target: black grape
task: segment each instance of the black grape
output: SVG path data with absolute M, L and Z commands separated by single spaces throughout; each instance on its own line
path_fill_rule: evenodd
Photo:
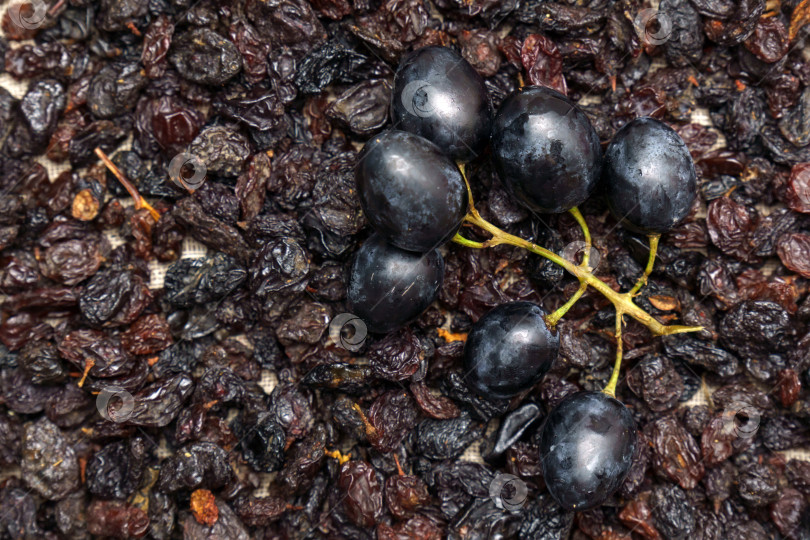
M 697 184 L 695 167 L 687 146 L 676 132 L 664 123 L 651 118 L 639 118 L 630 122 L 617 132 L 606 150 L 604 174 L 606 196 L 609 206 L 615 217 L 631 229 L 646 233 L 663 233 L 670 230 L 687 216 L 697 195 Z
M 358 251 L 350 272 L 347 295 L 350 310 L 364 321 L 369 332 L 386 333 L 401 327 L 420 315 L 436 298 L 443 281 L 444 261 L 437 249 L 423 255 L 403 250 L 389 244 L 379 235 L 375 234 L 368 238 Z
M 629 410 L 619 401 L 601 392 L 579 392 L 566 397 L 549 414 L 544 423 L 540 443 L 540 454 L 544 478 L 549 492 L 562 507 L 568 510 L 582 511 L 602 504 L 621 486 L 631 466 L 637 438 L 635 423 Z
M 377 135 L 367 142 L 360 156 L 356 175 L 357 189 L 363 210 L 372 226 L 389 242 L 403 249 L 423 253 L 430 251 L 451 239 L 460 226 L 468 209 L 468 197 L 464 180 L 458 167 L 437 146 L 426 139 L 404 131 L 390 130 Z
M 601 173 L 601 149 L 598 136 L 586 115 L 565 96 L 549 88 L 529 86 L 522 89 L 506 99 L 496 114 L 492 131 L 493 160 L 501 180 L 520 202 L 533 211 L 548 213 L 564 212 L 584 202 L 595 188 Z
M 548 328 L 544 319 L 546 312 L 539 306 L 530 302 L 514 302 L 500 305 L 492 309 L 477 321 L 468 336 L 464 351 L 465 380 L 472 389 L 487 398 L 502 399 L 516 395 L 537 383 L 550 368 L 559 351 L 559 335 Z
M 429 46 L 414 51 L 404 57 L 399 66 L 395 77 L 391 113 L 395 127 L 421 136 L 432 141 L 453 160 L 466 162 L 481 154 L 489 140 L 492 118 L 491 106 L 483 78 L 465 59 L 452 49 L 438 46 Z

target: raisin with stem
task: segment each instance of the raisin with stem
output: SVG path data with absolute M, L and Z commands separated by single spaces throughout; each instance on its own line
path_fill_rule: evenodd
M 736 4 L 736 8 L 730 16 L 722 20 L 714 19 L 704 19 L 703 24 L 703 30 L 708 38 L 722 46 L 732 46 L 743 42 L 753 34 L 757 23 L 765 9 L 765 2 L 761 0 L 746 0 Z
M 388 477 L 385 482 L 384 489 L 384 495 L 386 504 L 390 512 L 398 519 L 408 519 L 414 516 L 416 512 L 419 508 L 427 505 L 432 501 L 426 485 L 423 480 L 415 476 L 400 474 Z
M 322 364 L 315 367 L 303 378 L 302 383 L 309 386 L 332 389 L 351 394 L 362 394 L 367 389 L 368 385 L 374 378 L 369 367 L 342 363 L 334 364 Z
M 642 500 L 630 501 L 619 514 L 619 518 L 626 526 L 639 533 L 646 538 L 658 539 L 661 538 L 660 534 L 653 523 L 652 511 L 646 501 Z
M 70 140 L 68 144 L 68 156 L 72 167 L 80 167 L 88 165 L 96 159 L 95 149 L 99 148 L 106 152 L 112 152 L 127 136 L 131 124 L 127 117 L 120 117 L 114 121 L 105 119 L 92 122 L 77 131 Z
M 318 423 L 304 439 L 293 444 L 290 450 L 290 454 L 285 466 L 279 474 L 280 478 L 280 483 L 285 492 L 300 494 L 311 486 L 314 478 L 320 469 L 325 457 L 327 438 L 327 432 L 324 423 Z
M 108 335 L 98 330 L 85 329 L 72 331 L 64 337 L 58 346 L 60 355 L 81 370 L 86 370 L 89 375 L 95 377 L 115 377 L 128 371 L 132 366 L 132 359 L 121 346 L 119 338 Z

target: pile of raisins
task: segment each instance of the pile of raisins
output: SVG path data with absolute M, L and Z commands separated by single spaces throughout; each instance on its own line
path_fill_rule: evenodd
M 57 0 L 11 0 L 0 13 L 0 72 L 27 85 L 22 97 L 0 88 L 0 539 L 524 538 L 548 540 L 673 539 L 810 539 L 810 462 L 784 455 L 810 443 L 810 195 L 810 2 L 806 0 L 662 0 L 655 8 L 638 0 Z M 702 332 L 657 338 L 635 321 L 624 329 L 625 365 L 617 392 L 640 426 L 634 463 L 624 484 L 602 507 L 574 514 L 561 510 L 545 489 L 538 450 L 540 427 L 547 412 L 572 392 L 604 388 L 613 364 L 613 307 L 589 290 L 560 325 L 560 356 L 549 374 L 531 390 L 510 400 L 490 401 L 470 391 L 460 372 L 465 339 L 474 322 L 496 305 L 526 299 L 554 311 L 578 288 L 576 280 L 545 259 L 503 245 L 483 252 L 447 244 L 445 277 L 438 300 L 414 324 L 386 335 L 371 335 L 345 315 L 347 270 L 358 247 L 371 233 L 354 188 L 358 149 L 389 122 L 394 71 L 405 53 L 429 45 L 453 46 L 484 78 L 495 108 L 522 84 L 546 86 L 567 94 L 588 116 L 604 146 L 627 121 L 647 115 L 669 123 L 687 143 L 698 169 L 699 195 L 689 219 L 661 239 L 655 270 L 636 302 L 660 321 L 705 327 Z M 584 239 L 571 215 L 535 215 L 513 202 L 484 154 L 466 166 L 480 215 L 504 229 L 560 253 Z M 593 196 L 583 207 L 599 258 L 596 275 L 616 289 L 631 288 L 647 259 L 645 238 L 620 229 L 601 199 Z M 180 258 L 186 238 L 208 247 L 205 258 Z M 156 263 L 168 266 L 162 288 L 149 288 Z M 67 167 L 56 178 L 37 160 L 42 156 Z M 697 110 L 707 111 L 712 127 L 692 122 Z M 707 405 L 684 405 L 704 391 Z M 109 232 L 125 240 L 113 248 Z

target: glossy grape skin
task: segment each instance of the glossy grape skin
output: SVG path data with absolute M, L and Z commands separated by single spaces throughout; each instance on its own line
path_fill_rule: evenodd
M 378 234 L 374 234 L 365 241 L 358 251 L 352 265 L 349 277 L 347 297 L 351 312 L 362 319 L 370 332 L 386 333 L 401 327 L 417 317 L 436 299 L 443 281 L 444 267 L 443 256 L 435 249 L 423 255 L 403 250 L 389 244 Z
M 492 120 L 492 108 L 483 78 L 465 59 L 452 49 L 438 46 L 430 46 L 413 51 L 403 58 L 395 75 L 391 114 L 394 127 L 416 134 L 434 142 L 443 152 L 456 161 L 467 162 L 481 154 L 489 140 Z
M 488 312 L 476 322 L 469 334 L 464 348 L 464 370 L 466 383 L 475 391 L 487 398 L 505 399 L 516 395 L 537 383 L 550 368 L 559 351 L 559 335 L 548 328 L 544 319 L 546 312 L 539 306 L 530 302 L 513 302 L 499 305 Z
M 647 117 L 634 119 L 616 133 L 606 150 L 604 172 L 605 190 L 608 204 L 615 217 L 631 229 L 645 233 L 663 233 L 670 230 L 687 216 L 697 195 L 697 184 L 695 167 L 687 146 L 676 132 L 660 121 Z
M 540 454 L 544 477 L 549 492 L 564 509 L 572 511 L 582 511 L 602 504 L 621 486 L 631 466 L 637 438 L 635 423 L 629 410 L 619 401 L 601 392 L 579 392 L 564 398 L 545 420 L 540 441 Z
M 403 131 L 389 130 L 374 137 L 367 142 L 360 156 L 356 174 L 357 189 L 363 210 L 374 229 L 389 242 L 400 248 L 421 253 L 425 253 L 452 239 L 468 210 L 468 196 L 463 178 L 457 166 L 435 145 L 426 139 Z
M 492 131 L 493 161 L 500 178 L 518 201 L 533 211 L 548 213 L 560 213 L 579 205 L 587 199 L 596 186 L 601 174 L 602 154 L 598 136 L 586 115 L 565 96 L 549 88 L 529 86 L 523 88 L 506 99 L 496 114 Z

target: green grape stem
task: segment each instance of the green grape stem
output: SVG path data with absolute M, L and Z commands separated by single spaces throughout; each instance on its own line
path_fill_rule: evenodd
M 584 218 L 578 208 L 574 207 L 569 211 L 579 224 L 585 239 L 585 249 L 580 267 L 592 271 L 589 265 L 592 242 L 588 226 Z M 580 286 L 573 296 L 562 306 L 553 313 L 546 317 L 546 321 L 550 327 L 555 327 L 559 321 L 581 297 L 587 289 L 587 283 L 580 279 Z
M 583 216 L 576 206 L 568 211 L 579 224 L 584 236 L 585 242 L 585 248 L 582 261 L 579 265 L 583 267 L 589 268 L 590 253 L 592 245 L 592 242 L 588 226 Z
M 477 226 L 492 235 L 492 238 L 482 243 L 473 242 L 456 235 L 453 240 L 468 247 L 485 248 L 503 244 L 519 247 L 541 256 L 562 267 L 580 281 L 594 288 L 614 304 L 617 310 L 627 314 L 646 326 L 656 335 L 662 336 L 680 333 L 701 331 L 703 327 L 671 325 L 667 326 L 656 320 L 633 302 L 633 297 L 627 293 L 619 293 L 598 278 L 588 269 L 574 263 L 538 245 L 505 232 L 483 219 L 473 207 L 464 220 Z
M 591 241 L 587 226 L 580 212 L 576 208 L 571 212 L 582 228 L 586 239 L 586 251 L 582 263 L 576 264 L 543 247 L 508 233 L 482 218 L 475 208 L 470 187 L 465 174 L 464 167 L 460 167 L 468 191 L 470 208 L 464 220 L 490 234 L 491 238 L 483 242 L 472 241 L 457 233 L 453 238 L 454 242 L 470 248 L 481 249 L 502 245 L 510 245 L 525 249 L 532 253 L 539 255 L 562 267 L 580 282 L 580 288 L 568 302 L 545 319 L 551 328 L 555 326 L 559 320 L 582 295 L 589 286 L 593 287 L 613 304 L 616 311 L 616 327 L 617 353 L 615 365 L 610 380 L 603 391 L 614 398 L 622 360 L 622 333 L 623 315 L 628 315 L 647 327 L 655 335 L 660 336 L 701 331 L 704 327 L 698 326 L 664 325 L 634 303 L 633 298 L 645 284 L 654 264 L 659 236 L 650 235 L 650 257 L 644 273 L 630 292 L 623 293 L 617 292 L 595 276 L 588 264 Z
M 615 336 L 617 343 L 616 358 L 613 371 L 607 385 L 603 390 L 604 393 L 614 398 L 619 376 L 623 353 L 623 340 L 622 336 L 623 314 L 617 310 L 615 316 Z
M 652 234 L 648 236 L 650 243 L 650 248 L 648 262 L 643 274 L 638 280 L 634 286 L 629 292 L 630 296 L 635 296 L 640 289 L 645 286 L 654 266 L 655 259 L 657 254 L 657 250 L 660 238 L 660 234 Z

